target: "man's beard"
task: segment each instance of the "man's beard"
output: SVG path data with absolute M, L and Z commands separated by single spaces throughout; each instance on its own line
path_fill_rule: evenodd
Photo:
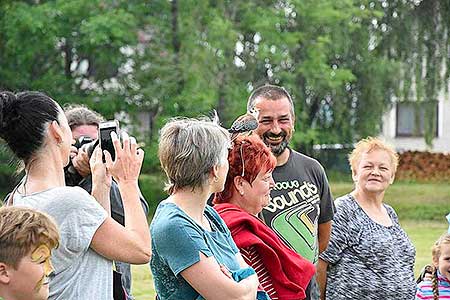
M 290 138 L 286 132 L 284 131 L 283 131 L 279 133 L 281 134 L 276 135 L 272 133 L 268 132 L 264 133 L 262 137 L 262 138 L 264 142 L 271 150 L 273 154 L 277 157 L 281 155 L 288 146 Z M 269 137 L 276 138 L 283 137 L 283 138 L 282 142 L 276 145 L 271 144 L 268 139 Z

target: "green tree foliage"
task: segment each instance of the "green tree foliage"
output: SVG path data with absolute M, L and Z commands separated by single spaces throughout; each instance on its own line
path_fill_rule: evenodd
M 443 82 L 449 78 L 449 68 L 442 69 L 440 62 L 449 62 L 448 25 L 449 5 L 446 1 L 370 0 L 250 0 L 202 0 L 196 1 L 164 0 L 142 1 L 97 0 L 9 1 L 0 2 L 0 88 L 12 90 L 37 89 L 45 91 L 61 102 L 80 102 L 88 104 L 109 118 L 119 111 L 127 112 L 132 118 L 138 112 L 147 112 L 151 131 L 147 138 L 151 154 L 146 165 L 155 167 L 158 163 L 154 154 L 158 129 L 169 117 L 208 114 L 214 107 L 226 127 L 245 110 L 246 99 L 253 88 L 265 83 L 283 84 L 292 94 L 296 105 L 296 130 L 293 144 L 307 152 L 315 143 L 350 143 L 363 136 L 376 134 L 380 131 L 381 117 L 395 95 L 399 99 L 414 87 L 418 99 L 435 99 Z M 427 63 L 423 65 L 418 57 L 423 57 Z
M 230 123 L 236 115 L 244 111 L 246 99 L 252 88 L 265 83 L 274 83 L 286 86 L 294 96 L 297 106 L 297 118 L 299 129 L 296 135 L 297 144 L 309 146 L 318 142 L 349 142 L 361 135 L 373 134 L 378 130 L 383 110 L 388 102 L 391 83 L 386 78 L 386 73 L 392 73 L 394 64 L 382 56 L 375 56 L 368 47 L 370 36 L 369 28 L 371 19 L 383 17 L 381 11 L 362 9 L 359 2 L 348 1 L 203 1 L 194 3 L 171 1 L 154 1 L 153 5 L 158 8 L 151 14 L 148 32 L 151 37 L 149 44 L 164 49 L 164 59 L 151 56 L 154 51 L 148 53 L 150 67 L 145 71 L 147 75 L 142 78 L 159 78 L 158 83 L 168 87 L 167 81 L 160 77 L 158 70 L 170 64 L 170 73 L 176 77 L 168 91 L 162 94 L 170 96 L 163 106 L 166 113 L 189 115 L 203 109 L 215 107 L 226 124 Z
M 2 14 L 0 18 L 1 32 L 0 56 L 1 62 L 0 76 L 2 88 L 12 90 L 36 89 L 45 91 L 62 102 L 83 102 L 92 103 L 93 95 L 101 95 L 111 79 L 118 73 L 119 67 L 124 63 L 125 57 L 119 52 L 122 46 L 136 42 L 136 26 L 135 17 L 124 7 L 111 1 L 102 1 L 81 0 L 77 1 L 19 1 L 1 2 L 0 7 Z M 103 108 L 110 116 L 114 110 L 108 111 L 107 107 L 116 107 L 109 101 Z

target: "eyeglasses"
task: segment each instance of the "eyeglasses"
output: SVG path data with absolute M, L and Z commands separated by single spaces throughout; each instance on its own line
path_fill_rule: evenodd
M 245 173 L 245 162 L 243 154 L 243 146 L 246 142 L 245 141 L 241 141 L 240 148 L 240 153 L 242 164 L 242 170 L 241 177 L 244 177 Z

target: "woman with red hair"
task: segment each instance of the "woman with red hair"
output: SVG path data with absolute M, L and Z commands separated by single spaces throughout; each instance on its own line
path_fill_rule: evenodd
M 276 159 L 268 148 L 258 136 L 240 136 L 235 141 L 228 155 L 229 167 L 224 190 L 216 194 L 214 200 L 215 208 L 230 230 L 233 238 L 247 264 L 253 267 L 257 272 L 259 280 L 264 290 L 268 293 L 272 300 L 279 299 L 289 300 L 306 298 L 305 291 L 315 271 L 314 265 L 289 248 L 276 234 L 276 233 L 260 220 L 257 216 L 268 203 L 270 198 L 270 191 L 274 186 L 272 172 L 276 165 Z

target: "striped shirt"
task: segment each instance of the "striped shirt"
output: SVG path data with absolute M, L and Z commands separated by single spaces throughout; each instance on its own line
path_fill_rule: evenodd
M 244 259 L 244 261 L 256 271 L 259 281 L 262 287 L 267 293 L 270 296 L 271 300 L 277 300 L 279 299 L 272 283 L 272 279 L 263 262 L 259 254 L 254 246 L 243 248 L 240 249 L 241 254 Z
M 432 286 L 432 282 L 427 280 L 428 281 L 423 281 L 418 284 L 416 292 L 416 296 L 415 299 L 418 300 L 427 299 L 432 300 L 434 299 Z M 438 283 L 439 299 L 450 299 L 450 280 L 446 278 L 439 273 L 438 274 Z

